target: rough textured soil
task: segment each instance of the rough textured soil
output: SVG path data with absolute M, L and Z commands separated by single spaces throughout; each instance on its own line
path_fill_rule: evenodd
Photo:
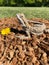
M 22 32 L 18 32 L 23 29 L 22 28 L 18 22 L 17 18 L 16 17 L 14 18 L 8 18 L 0 19 L 0 30 L 4 29 L 2 28 L 10 27 L 11 29 L 11 33 L 7 35 L 4 36 L 0 34 L 0 65 L 49 65 L 49 33 L 45 33 L 45 32 L 41 35 L 40 36 L 32 35 L 32 36 L 31 40 L 22 40 L 18 38 L 16 38 L 16 35 L 24 35 L 26 34 L 21 31 Z M 40 19 L 36 18 L 38 19 L 31 19 L 33 20 L 41 22 L 44 22 L 45 23 L 47 28 L 49 28 L 49 21 L 48 20 Z

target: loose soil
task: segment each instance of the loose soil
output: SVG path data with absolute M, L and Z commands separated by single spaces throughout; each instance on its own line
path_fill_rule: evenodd
M 0 31 L 4 28 L 10 27 L 11 29 L 11 33 L 7 35 L 4 35 L 4 36 L 0 34 L 0 65 L 49 65 L 49 33 L 45 33 L 45 31 L 42 35 L 36 36 L 38 35 L 31 35 L 31 39 L 29 40 L 24 40 L 17 38 L 16 39 L 16 35 L 21 35 L 19 36 L 26 35 L 26 33 L 20 30 L 23 30 L 22 26 L 21 26 L 19 22 L 18 24 L 18 21 L 16 17 L 13 18 L 8 18 L 0 19 Z M 45 23 L 46 27 L 49 28 L 49 20 L 39 19 L 41 18 L 35 18 L 37 19 L 32 18 L 32 20 L 41 22 Z

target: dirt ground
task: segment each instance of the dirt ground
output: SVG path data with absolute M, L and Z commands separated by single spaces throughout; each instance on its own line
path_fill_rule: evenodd
M 6 18 L 0 19 L 0 32 L 3 28 L 7 28 L 7 27 L 11 28 L 11 33 L 7 35 L 4 35 L 4 37 L 1 33 L 0 36 L 0 65 L 49 65 L 49 33 L 45 33 L 45 31 L 42 35 L 36 36 L 38 35 L 32 35 L 30 40 L 24 40 L 17 38 L 16 39 L 16 35 L 25 35 L 25 33 L 22 33 L 22 26 L 21 26 L 19 22 L 18 24 L 18 21 L 16 17 L 12 18 Z M 32 18 L 31 20 L 37 21 L 45 23 L 47 28 L 49 28 L 49 20 L 39 19 L 41 18 L 35 18 L 37 19 Z M 20 31 L 21 32 L 18 32 Z

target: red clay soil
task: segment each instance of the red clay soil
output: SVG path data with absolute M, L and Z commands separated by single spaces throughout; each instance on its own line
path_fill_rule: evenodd
M 2 30 L 4 28 L 8 27 L 12 28 L 13 31 L 13 33 L 11 30 L 11 33 L 7 35 L 4 36 L 0 34 L 0 65 L 49 65 L 49 33 L 45 33 L 45 31 L 42 35 L 36 36 L 37 35 L 32 35 L 32 36 L 31 40 L 22 40 L 18 38 L 16 38 L 16 35 L 26 35 L 24 34 L 26 33 L 22 34 L 17 31 L 17 32 L 13 30 L 13 28 L 16 30 L 20 30 L 18 31 L 22 30 L 22 28 L 18 22 L 17 18 L 16 17 L 14 18 L 8 18 L 0 19 L 0 30 Z M 49 28 L 49 21 L 47 20 L 36 18 L 35 20 L 33 17 L 32 21 L 33 20 L 45 23 L 47 28 Z

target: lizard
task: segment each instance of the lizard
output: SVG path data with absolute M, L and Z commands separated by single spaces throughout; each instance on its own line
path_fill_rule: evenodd
M 42 32 L 46 29 L 46 25 L 43 23 L 36 21 L 28 20 L 26 19 L 24 14 L 23 13 L 21 14 L 16 14 L 16 16 L 18 20 L 18 21 L 21 25 L 23 29 L 26 33 L 28 36 L 23 36 L 19 37 L 21 36 L 15 36 L 21 39 L 30 39 L 31 38 L 30 34 L 40 35 L 44 33 Z M 32 25 L 32 26 L 29 24 L 30 22 Z

